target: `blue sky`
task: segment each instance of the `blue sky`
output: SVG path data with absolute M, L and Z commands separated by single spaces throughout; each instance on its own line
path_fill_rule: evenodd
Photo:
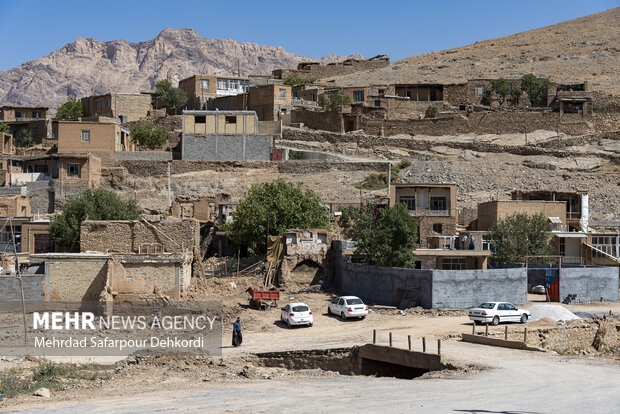
M 494 0 L 416 1 L 412 0 L 354 1 L 337 0 L 289 1 L 158 1 L 107 0 L 103 2 L 84 0 L 80 1 L 0 0 L 0 70 L 6 70 L 48 54 L 79 37 L 95 38 L 101 41 L 120 39 L 136 42 L 152 39 L 165 27 L 179 28 L 190 27 L 206 38 L 232 38 L 238 41 L 280 46 L 290 52 L 317 58 L 329 54 L 345 55 L 358 53 L 368 57 L 386 53 L 393 61 L 418 54 L 466 45 L 479 40 L 513 34 L 617 7 L 618 0 L 524 0 L 512 1 Z

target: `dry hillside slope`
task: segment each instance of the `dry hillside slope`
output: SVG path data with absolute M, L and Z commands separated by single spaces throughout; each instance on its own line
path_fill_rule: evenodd
M 333 78 L 338 86 L 357 86 L 372 83 L 376 84 L 405 82 L 420 83 L 430 82 L 445 83 L 454 83 L 468 79 L 507 77 L 519 77 L 529 72 L 548 77 L 559 82 L 582 80 L 590 81 L 592 89 L 599 92 L 620 96 L 620 8 L 603 12 L 545 27 L 504 37 L 481 41 L 463 47 L 420 55 L 393 62 L 387 67 L 351 75 Z

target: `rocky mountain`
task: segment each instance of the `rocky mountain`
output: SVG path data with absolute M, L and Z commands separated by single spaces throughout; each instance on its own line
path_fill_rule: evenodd
M 371 83 L 455 83 L 466 79 L 507 77 L 519 77 L 527 73 L 534 73 L 561 82 L 590 81 L 592 90 L 598 93 L 620 97 L 620 7 L 610 10 L 549 26 L 504 37 L 480 41 L 463 47 L 420 55 L 393 62 L 386 67 L 333 79 L 338 86 L 356 86 Z
M 288 52 L 281 47 L 265 46 L 249 43 L 240 43 L 232 39 L 207 39 L 200 36 L 192 29 L 172 29 L 166 28 L 154 39 L 138 43 L 131 43 L 124 40 L 101 42 L 94 39 L 79 38 L 46 56 L 0 73 L 0 104 L 60 106 L 68 97 L 80 97 L 111 92 L 137 92 L 153 90 L 156 80 L 168 79 L 175 83 L 182 79 L 197 74 L 236 75 L 239 66 L 241 75 L 258 74 L 268 74 L 275 68 L 295 68 L 299 62 L 317 60 Z M 319 61 L 327 63 L 348 58 L 330 55 Z M 361 58 L 357 55 L 350 57 Z

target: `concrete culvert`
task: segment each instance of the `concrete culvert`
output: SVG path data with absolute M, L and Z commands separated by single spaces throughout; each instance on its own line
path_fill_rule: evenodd
M 343 375 L 361 375 L 381 377 L 390 377 L 402 379 L 414 379 L 432 371 L 439 371 L 451 367 L 441 363 L 438 355 L 410 351 L 374 345 L 366 345 L 361 347 L 279 352 L 254 354 L 257 358 L 256 364 L 260 366 L 293 370 L 318 369 L 337 372 Z

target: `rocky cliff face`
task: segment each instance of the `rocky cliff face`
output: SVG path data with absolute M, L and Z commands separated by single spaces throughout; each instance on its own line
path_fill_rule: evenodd
M 0 73 L 0 104 L 35 105 L 45 105 L 55 108 L 61 104 L 69 97 L 80 97 L 111 92 L 137 92 L 153 90 L 155 81 L 166 78 L 175 83 L 194 74 L 232 75 L 237 73 L 238 63 L 241 75 L 258 74 L 268 74 L 275 68 L 295 68 L 299 62 L 317 60 L 287 52 L 282 47 L 264 46 L 251 43 L 240 43 L 230 39 L 204 39 L 192 29 L 164 29 L 158 36 L 151 40 L 138 43 L 132 43 L 122 40 L 103 42 L 92 39 L 81 38 L 46 56 Z M 325 57 L 325 64 L 342 58 L 331 55 Z

